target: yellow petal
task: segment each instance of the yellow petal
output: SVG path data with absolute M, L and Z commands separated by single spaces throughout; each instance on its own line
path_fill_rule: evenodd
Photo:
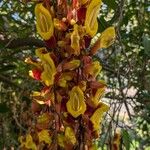
M 42 61 L 42 65 L 44 69 L 41 75 L 41 80 L 45 82 L 44 83 L 48 86 L 52 85 L 54 82 L 54 77 L 56 73 L 56 68 L 53 60 L 50 55 L 51 54 L 47 52 L 45 48 L 38 48 L 40 49 L 36 49 L 36 54 Z
M 88 34 L 92 37 L 96 34 L 98 27 L 97 17 L 100 9 L 101 3 L 102 3 L 101 0 L 91 0 L 91 1 L 88 7 L 87 8 L 85 23 L 85 26 L 87 34 Z
M 102 67 L 99 62 L 100 61 L 94 61 L 93 64 L 93 74 L 95 78 L 100 72 L 102 68 Z
M 18 139 L 18 140 L 21 144 L 20 147 L 21 147 L 25 146 L 25 142 L 23 141 L 24 137 L 22 136 L 21 135 Z
M 51 67 L 51 65 L 45 64 L 44 65 L 43 68 L 44 66 L 44 71 L 42 72 L 41 77 L 42 81 L 44 81 L 44 83 L 48 86 L 52 85 L 54 82 L 54 75 L 57 73 L 53 71 Z
M 96 110 L 93 114 L 90 119 L 93 125 L 93 127 L 94 131 L 99 130 L 101 121 L 102 121 L 102 119 L 104 112 L 108 111 L 109 108 L 108 105 L 107 105 L 103 103 L 101 103 L 101 106 L 97 109 Z
M 93 95 L 95 96 L 91 98 L 93 99 L 91 99 L 95 107 L 97 107 L 97 105 L 98 105 L 100 100 L 104 94 L 105 92 L 105 87 L 101 87 L 103 88 L 100 88 L 97 90 L 95 95 Z
M 87 82 L 85 81 L 80 81 L 79 86 L 82 91 L 85 91 L 87 86 Z
M 75 60 L 72 60 L 64 64 L 63 67 L 64 70 L 73 70 L 79 67 L 81 62 L 81 61 L 77 59 L 73 59 Z
M 41 96 L 41 92 L 35 91 L 33 91 L 31 96 L 34 97 Z
M 87 65 L 86 72 L 86 73 L 92 75 L 93 77 L 97 77 L 97 76 L 100 72 L 102 68 L 102 67 L 99 62 L 100 61 L 96 61 L 92 62 L 92 64 L 88 66 Z
M 42 124 L 47 124 L 48 123 L 50 118 L 48 114 L 46 113 L 42 113 L 44 114 L 39 115 L 37 119 L 37 123 Z
M 77 118 L 79 115 L 84 114 L 84 113 L 86 109 L 86 105 L 84 99 L 84 94 L 81 89 L 77 86 L 76 86 L 74 87 L 73 87 L 70 93 L 70 98 L 67 103 L 66 105 L 67 107 L 67 111 L 75 118 Z
M 59 79 L 58 84 L 60 87 L 67 87 L 67 81 L 66 80 L 62 78 L 63 79 Z
M 39 141 L 40 142 L 44 142 L 48 144 L 51 144 L 52 140 L 51 142 L 51 138 L 48 131 L 49 130 L 42 130 L 42 131 L 38 133 Z
M 64 144 L 65 136 L 63 134 L 59 134 L 57 135 L 58 143 L 59 146 L 64 148 Z
M 54 26 L 53 24 L 52 17 L 49 11 L 44 7 L 42 3 L 40 3 L 36 5 L 35 10 L 35 14 L 37 22 L 36 27 L 38 32 L 44 40 L 49 40 L 53 34 L 54 30 Z
M 34 143 L 31 135 L 29 133 L 26 137 L 25 147 L 28 149 L 35 150 L 37 150 L 36 144 Z
M 71 72 L 66 72 L 62 74 L 58 82 L 58 85 L 62 87 L 67 87 L 67 81 L 69 81 L 73 79 L 74 74 Z
M 76 139 L 75 134 L 72 128 L 68 127 L 66 127 L 65 132 L 66 142 L 72 143 L 74 145 L 76 143 Z
M 74 54 L 78 56 L 80 53 L 80 37 L 78 31 L 78 26 L 76 23 L 74 26 L 74 30 L 72 34 L 71 35 L 71 46 L 74 50 Z
M 48 52 L 46 48 L 44 47 L 36 49 L 35 53 L 37 57 L 38 56 L 42 61 L 46 61 L 44 59 L 44 54 L 47 54 Z
M 44 96 L 42 92 L 34 91 L 33 91 L 31 95 L 31 96 L 37 103 L 42 105 L 46 103 L 44 101 L 43 102 Z
M 108 28 L 103 32 L 102 33 L 100 37 L 100 48 L 106 48 L 110 46 L 110 44 L 111 46 L 113 42 L 114 42 L 116 34 L 115 36 L 115 28 L 114 27 L 110 27 Z

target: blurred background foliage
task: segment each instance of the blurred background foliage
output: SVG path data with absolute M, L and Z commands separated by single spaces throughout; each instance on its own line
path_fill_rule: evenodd
M 116 27 L 117 38 L 114 44 L 109 48 L 100 50 L 98 54 L 95 56 L 101 63 L 103 67 L 103 78 L 107 81 L 108 87 L 104 100 L 111 105 L 110 111 L 106 114 L 106 118 L 103 122 L 102 133 L 100 138 L 96 142 L 101 149 L 109 149 L 114 133 L 118 130 L 120 130 L 122 135 L 120 148 L 124 150 L 150 150 L 150 69 L 150 2 L 147 0 L 103 0 L 103 3 L 98 20 L 99 22 L 99 32 L 112 25 Z M 38 88 L 38 84 L 30 78 L 28 76 L 29 66 L 23 62 L 27 56 L 34 56 L 34 51 L 37 47 L 44 46 L 44 43 L 36 33 L 35 25 L 34 8 L 35 3 L 24 3 L 17 0 L 2 0 L 0 3 L 0 149 L 18 149 L 18 136 L 27 130 L 27 125 L 26 120 L 33 117 L 30 107 L 31 102 L 30 97 L 30 92 Z

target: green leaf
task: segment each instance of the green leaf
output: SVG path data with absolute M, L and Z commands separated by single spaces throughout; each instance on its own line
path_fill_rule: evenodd
M 0 68 L 0 72 L 5 72 L 6 71 L 13 70 L 17 67 L 14 65 L 9 65 L 5 66 L 2 66 L 2 68 Z
M 103 16 L 99 18 L 98 21 L 99 22 L 98 25 L 98 33 L 102 32 L 108 27 L 107 23 L 104 18 Z
M 126 150 L 130 150 L 131 138 L 128 132 L 126 132 L 128 131 L 123 129 L 122 132 L 123 143 L 124 143 Z
M 110 8 L 114 10 L 116 9 L 117 5 L 118 4 L 114 1 L 116 0 L 103 0 L 104 3 Z
M 6 113 L 10 110 L 9 109 L 6 104 L 7 103 L 0 103 L 0 113 Z
M 150 37 L 148 35 L 144 35 L 146 36 L 143 36 L 143 44 L 145 52 L 145 55 L 146 53 L 149 57 L 150 55 Z

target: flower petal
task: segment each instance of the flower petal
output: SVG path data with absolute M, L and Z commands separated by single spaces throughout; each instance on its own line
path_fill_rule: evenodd
M 44 40 L 49 40 L 51 36 L 52 36 L 54 31 L 54 27 L 51 14 L 50 13 L 43 5 L 44 4 L 40 3 L 36 5 L 35 10 L 35 14 L 37 22 L 36 27 L 38 32 Z
M 94 54 L 92 55 L 96 54 L 97 51 L 102 48 L 107 48 L 108 47 L 114 42 L 116 34 L 115 36 L 115 28 L 114 27 L 110 27 L 108 28 L 102 32 L 101 36 L 99 38 L 96 42 L 92 47 L 91 50 L 91 54 Z
M 75 118 L 77 118 L 79 115 L 84 114 L 84 113 L 86 109 L 86 105 L 84 101 L 84 94 L 81 89 L 77 86 L 76 86 L 74 87 L 73 87 L 70 93 L 70 98 L 67 103 L 66 106 L 67 104 L 67 111 Z
M 43 124 L 47 124 L 48 123 L 50 118 L 48 114 L 46 113 L 42 113 L 44 114 L 39 115 L 37 119 L 37 123 Z
M 102 68 L 102 67 L 99 62 L 100 61 L 95 61 L 86 65 L 85 63 L 84 72 L 85 74 L 90 75 L 94 77 L 98 77 L 97 76 L 100 72 Z
M 36 49 L 36 54 L 42 61 L 42 65 L 44 69 L 41 75 L 41 80 L 45 82 L 44 83 L 48 86 L 52 85 L 54 82 L 54 77 L 56 73 L 56 68 L 53 60 L 50 55 L 51 54 L 47 52 L 45 48 L 38 48 L 40 49 Z
M 98 15 L 101 3 L 102 3 L 101 0 L 91 0 L 91 1 L 88 7 L 87 8 L 85 23 L 85 26 L 87 34 L 88 34 L 92 37 L 96 34 L 98 27 L 97 17 Z
M 26 139 L 25 146 L 27 149 L 36 150 L 37 150 L 37 146 L 36 145 L 33 141 L 32 137 L 29 133 L 27 136 L 26 134 Z
M 36 80 L 41 80 L 41 75 L 42 71 L 38 69 L 34 69 L 29 71 L 29 76 Z
M 43 130 L 38 133 L 39 141 L 40 142 L 44 142 L 48 144 L 51 144 L 52 141 L 50 136 L 48 130 Z
M 65 136 L 62 134 L 58 134 L 57 138 L 58 142 L 58 144 L 59 146 L 64 148 L 64 144 Z
M 72 128 L 68 127 L 66 127 L 65 132 L 66 142 L 72 143 L 74 145 L 76 143 L 76 139 L 75 134 Z
M 74 50 L 74 54 L 78 56 L 80 53 L 80 37 L 78 31 L 78 26 L 76 23 L 74 26 L 74 30 L 71 35 L 71 46 Z
M 104 94 L 105 92 L 105 87 L 101 87 L 103 88 L 99 88 L 96 92 L 95 94 L 91 99 L 92 105 L 94 105 L 94 107 L 97 107 L 100 101 L 100 100 Z
M 73 79 L 74 75 L 74 73 L 72 72 L 64 72 L 61 76 L 58 82 L 58 85 L 62 87 L 67 87 L 67 81 L 69 81 Z
M 110 46 L 110 44 L 111 46 L 114 41 L 115 37 L 115 28 L 114 27 L 110 27 L 108 28 L 104 31 L 102 33 L 100 37 L 100 48 L 106 48 Z
M 80 65 L 80 63 L 81 61 L 77 59 L 73 59 L 75 60 L 72 60 L 68 62 L 67 61 L 64 65 L 63 63 L 63 70 L 73 70 L 79 67 Z
M 95 131 L 99 129 L 101 121 L 102 121 L 102 119 L 104 112 L 108 111 L 109 108 L 108 105 L 107 105 L 103 103 L 101 103 L 100 107 L 97 109 L 96 110 L 93 114 L 90 119 L 93 125 L 93 130 Z

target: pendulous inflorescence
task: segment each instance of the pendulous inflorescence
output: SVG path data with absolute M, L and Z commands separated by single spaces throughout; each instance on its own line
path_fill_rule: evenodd
M 104 81 L 97 78 L 101 71 L 102 67 L 98 60 L 93 59 L 93 57 L 101 48 L 106 48 L 112 44 L 115 38 L 115 31 L 114 27 L 110 27 L 103 31 L 96 42 L 91 44 L 92 38 L 96 35 L 98 28 L 98 24 L 97 17 L 99 13 L 101 4 L 102 4 L 101 0 L 74 0 L 70 1 L 64 0 L 43 0 L 39 2 L 36 2 L 35 8 L 36 26 L 38 34 L 41 36 L 45 43 L 45 47 L 35 49 L 36 59 L 30 58 L 25 59 L 26 63 L 30 64 L 32 68 L 29 72 L 29 75 L 40 83 L 42 87 L 40 91 L 33 91 L 32 96 L 32 111 L 34 115 L 34 121 L 31 123 L 27 133 L 19 138 L 21 144 L 19 149 L 46 150 L 55 150 L 60 149 L 69 150 L 73 149 L 80 150 L 95 150 L 93 141 L 99 137 L 100 131 L 100 125 L 103 119 L 104 113 L 108 111 L 109 106 L 101 101 L 101 99 L 105 92 L 106 84 Z

